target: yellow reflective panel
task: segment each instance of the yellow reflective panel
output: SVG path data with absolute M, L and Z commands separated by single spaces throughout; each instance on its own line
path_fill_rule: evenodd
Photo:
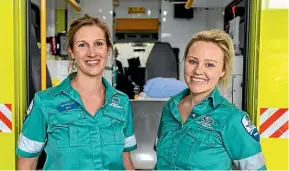
M 26 1 L 20 0 L 0 0 L 0 18 L 4 25 L 0 29 L 1 40 L 0 43 L 0 50 L 2 53 L 0 56 L 0 76 L 1 80 L 0 89 L 0 151 L 0 170 L 16 170 L 16 159 L 15 148 L 20 127 L 20 123 L 22 123 L 22 119 L 26 109 L 26 39 L 25 30 L 26 24 L 26 20 L 25 16 L 26 12 L 25 5 Z
M 258 113 L 257 120 L 261 135 L 261 142 L 266 160 L 268 170 L 288 170 L 288 133 L 286 136 L 284 132 L 289 131 L 285 128 L 281 129 L 282 125 L 288 124 L 288 0 L 262 0 L 262 7 L 260 25 L 259 64 L 258 87 Z M 265 116 L 259 117 L 260 111 L 268 109 L 274 112 L 268 112 Z M 280 109 L 287 112 L 277 112 Z
M 13 21 L 14 23 L 13 10 L 13 1 L 9 0 L 0 0 L 0 18 L 1 22 L 0 33 L 1 37 L 0 46 L 1 55 L 0 56 L 0 76 L 1 80 L 0 89 L 0 104 L 8 104 L 12 106 L 12 116 L 15 112 L 14 99 L 14 55 L 14 28 Z M 3 126 L 3 122 L 7 123 L 8 116 L 7 110 L 1 110 L 0 108 L 1 113 L 0 122 L 0 130 L 1 128 L 0 137 L 0 145 L 0 170 L 10 170 L 15 169 L 15 143 L 14 122 L 12 117 L 12 132 L 8 132 L 7 127 L 6 128 Z M 4 120 L 4 115 L 7 117 Z

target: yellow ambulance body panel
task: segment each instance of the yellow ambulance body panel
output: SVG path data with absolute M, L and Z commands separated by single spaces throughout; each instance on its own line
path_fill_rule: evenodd
M 275 0 L 262 0 L 260 20 L 259 54 L 258 61 L 259 65 L 258 81 L 258 100 L 257 98 L 258 108 L 257 123 L 261 136 L 261 142 L 266 160 L 268 170 L 288 170 L 288 101 L 288 26 L 288 7 L 285 1 Z

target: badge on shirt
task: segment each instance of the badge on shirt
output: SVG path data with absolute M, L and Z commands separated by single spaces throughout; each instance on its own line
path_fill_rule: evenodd
M 244 115 L 242 119 L 242 124 L 246 130 L 250 135 L 250 136 L 258 142 L 259 142 L 260 138 L 258 131 L 254 124 L 253 125 L 250 119 L 247 115 Z
M 58 106 L 57 107 L 58 111 L 61 112 L 68 110 L 74 109 L 78 107 L 80 105 L 76 102 L 74 101 L 70 101 L 72 102 L 65 103 Z
M 212 127 L 215 121 L 214 120 L 211 116 L 207 115 L 202 115 L 201 117 L 201 121 L 199 121 L 195 122 L 204 126 L 212 129 L 214 127 Z
M 120 104 L 120 99 L 117 97 L 113 97 L 112 101 L 113 102 L 109 104 L 109 106 L 121 109 L 123 109 L 122 105 L 121 107 Z

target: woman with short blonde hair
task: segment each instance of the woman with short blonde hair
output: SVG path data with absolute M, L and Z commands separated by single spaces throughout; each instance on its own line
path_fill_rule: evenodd
M 222 97 L 217 88 L 217 84 L 222 83 L 225 85 L 231 74 L 232 68 L 232 62 L 234 55 L 234 51 L 232 41 L 228 34 L 221 30 L 210 30 L 208 31 L 202 31 L 194 35 L 186 47 L 184 59 L 184 77 L 187 84 L 188 88 L 170 99 L 164 106 L 159 126 L 155 148 L 157 155 L 157 163 L 155 168 L 159 170 L 229 170 L 235 168 L 242 170 L 251 170 L 266 169 L 264 158 L 259 141 L 259 135 L 257 129 L 251 122 L 247 113 L 242 111 Z

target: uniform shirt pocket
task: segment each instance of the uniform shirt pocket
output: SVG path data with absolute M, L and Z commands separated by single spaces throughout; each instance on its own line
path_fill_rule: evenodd
M 178 125 L 163 125 L 163 127 L 161 129 L 160 136 L 159 134 L 157 145 L 156 143 L 156 148 L 157 154 L 159 157 L 163 157 L 165 158 L 169 155 L 171 155 L 171 147 L 173 143 L 173 140 L 176 139 L 178 139 L 174 137 L 179 135 L 177 133 L 180 128 Z
M 223 150 L 222 141 L 220 135 L 212 131 L 207 130 L 202 128 L 189 128 L 185 131 L 185 135 L 183 137 L 182 141 L 183 149 L 187 149 L 187 152 L 183 152 L 183 158 L 181 162 L 186 164 L 189 167 L 186 169 L 202 169 L 207 167 L 207 165 L 210 165 L 210 161 L 208 160 L 208 156 L 211 156 L 213 161 L 214 156 L 218 156 L 219 153 L 224 151 Z
M 103 110 L 103 114 L 101 118 L 100 130 L 101 132 L 101 139 L 103 144 L 119 144 L 124 145 L 125 141 L 124 129 L 128 123 L 126 119 L 126 114 L 125 110 L 111 107 L 105 107 Z
M 194 139 L 200 143 L 201 144 L 203 144 L 213 148 L 217 145 L 218 141 L 218 135 L 216 135 L 216 133 L 211 132 L 211 131 L 200 128 L 188 128 L 185 132 L 188 136 Z
M 57 147 L 70 147 L 79 146 L 90 145 L 89 129 L 88 128 L 86 124 L 85 117 L 83 110 L 77 109 L 73 110 L 72 110 L 56 113 L 49 113 L 49 125 L 48 132 L 52 141 L 56 141 Z

